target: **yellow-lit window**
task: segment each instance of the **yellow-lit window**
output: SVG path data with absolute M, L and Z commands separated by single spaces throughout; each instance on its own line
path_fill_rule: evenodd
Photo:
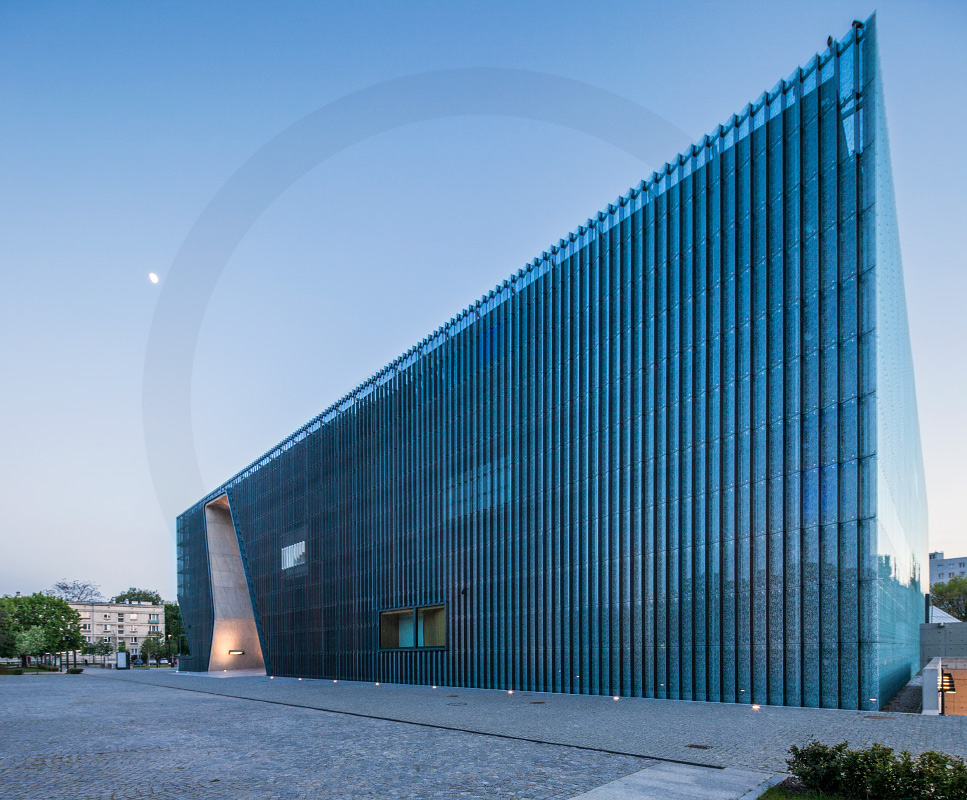
M 443 605 L 420 607 L 417 612 L 417 647 L 445 647 L 445 613 Z
M 413 608 L 382 612 L 380 616 L 380 648 L 385 649 L 414 647 L 414 613 Z

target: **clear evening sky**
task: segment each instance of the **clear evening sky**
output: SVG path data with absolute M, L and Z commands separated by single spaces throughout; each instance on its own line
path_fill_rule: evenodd
M 686 132 L 680 150 L 760 94 L 876 8 L 869 2 L 659 2 L 206 4 L 22 3 L 1 0 L 0 22 L 0 594 L 41 590 L 60 578 L 96 580 L 109 595 L 135 584 L 175 597 L 174 531 L 160 512 L 149 473 L 142 428 L 142 379 L 149 325 L 167 273 L 193 222 L 233 172 L 271 138 L 325 103 L 387 79 L 455 67 L 512 67 L 576 79 L 629 98 Z M 546 123 L 499 116 L 470 116 L 415 124 L 359 142 L 310 172 L 277 200 L 244 237 L 217 284 L 198 340 L 191 391 L 197 453 L 207 489 L 215 487 L 676 154 L 664 151 L 645 161 L 585 134 Z M 963 75 L 967 74 L 967 5 L 954 2 L 881 2 L 877 10 L 930 509 L 930 548 L 967 555 L 963 502 L 967 481 L 965 256 L 967 161 L 957 148 L 967 128 Z

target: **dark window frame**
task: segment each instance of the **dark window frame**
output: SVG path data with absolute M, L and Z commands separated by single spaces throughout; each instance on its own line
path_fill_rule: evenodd
M 443 651 L 448 649 L 448 645 L 446 617 L 446 603 L 441 602 L 415 606 L 397 606 L 378 609 L 376 613 L 377 639 L 377 649 L 382 652 L 419 651 Z M 386 647 L 382 646 L 382 619 L 384 614 L 398 614 L 402 612 L 410 612 L 413 623 L 413 645 Z M 419 612 L 423 610 L 441 608 L 444 615 L 444 645 L 418 645 L 419 637 L 418 628 Z

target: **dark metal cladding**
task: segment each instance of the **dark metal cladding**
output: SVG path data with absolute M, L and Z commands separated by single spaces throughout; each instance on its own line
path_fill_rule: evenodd
M 269 673 L 280 675 L 788 705 L 876 708 L 916 671 L 926 524 L 919 435 L 872 17 L 690 150 L 180 517 L 178 523 L 179 592 L 193 654 L 181 668 L 207 669 L 212 623 L 203 503 L 227 491 Z M 445 606 L 444 646 L 412 647 L 412 615 L 394 615 L 380 648 L 380 611 Z

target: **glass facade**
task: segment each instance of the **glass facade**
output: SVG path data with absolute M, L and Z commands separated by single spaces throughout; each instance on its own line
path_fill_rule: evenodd
M 916 405 L 875 33 L 872 17 L 652 176 L 184 514 L 178 520 L 179 593 L 194 657 L 183 668 L 204 669 L 213 620 L 203 504 L 224 493 L 229 499 L 267 667 L 271 674 L 720 701 L 875 709 L 916 671 L 923 604 L 919 574 L 926 555 L 926 515 Z M 279 559 L 297 543 L 302 549 L 295 569 Z

